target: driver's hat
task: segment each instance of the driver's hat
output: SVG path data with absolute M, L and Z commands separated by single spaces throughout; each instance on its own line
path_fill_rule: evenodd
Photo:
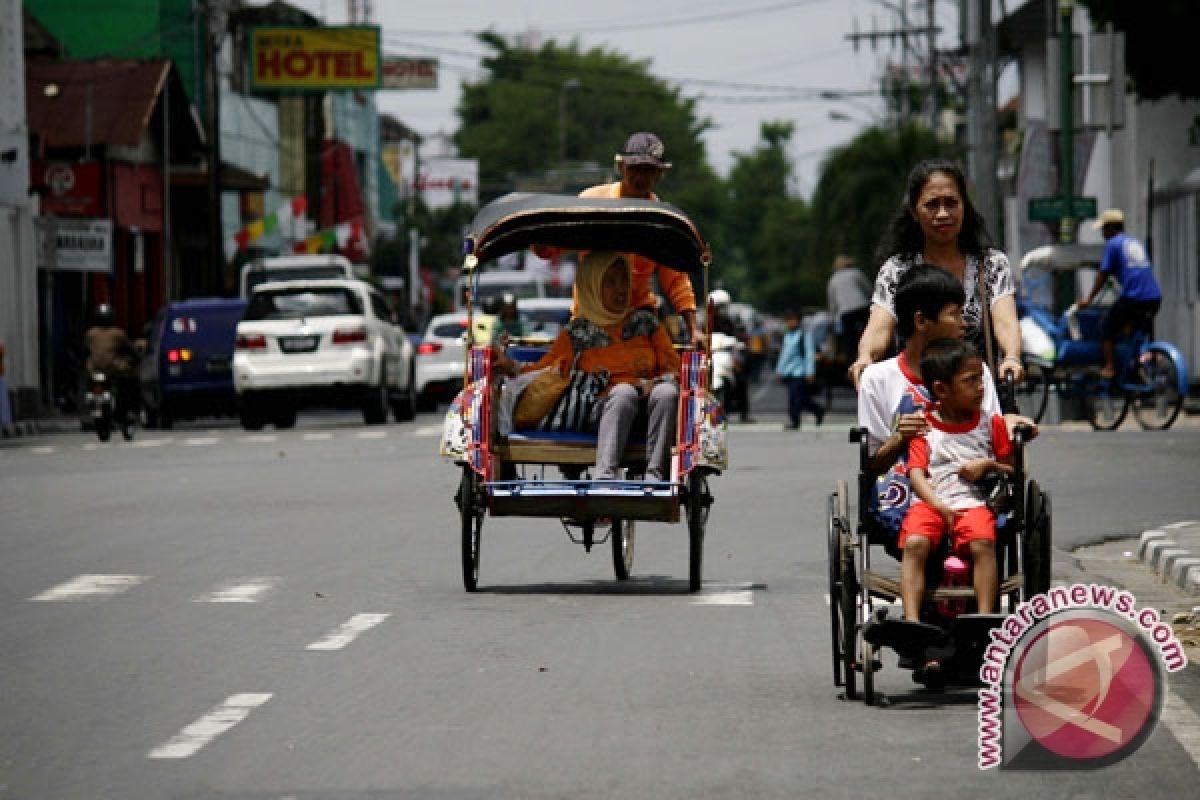
M 622 152 L 616 155 L 616 161 L 632 166 L 646 165 L 664 169 L 670 169 L 672 164 L 664 160 L 665 146 L 659 137 L 651 132 L 635 132 L 628 138 Z

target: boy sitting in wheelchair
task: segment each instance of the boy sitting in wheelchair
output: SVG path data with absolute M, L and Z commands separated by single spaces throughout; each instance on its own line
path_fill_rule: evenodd
M 869 515 L 882 533 L 887 551 L 901 560 L 901 597 L 906 621 L 919 621 L 925 586 L 926 563 L 939 537 L 929 537 L 928 529 L 946 526 L 947 521 L 927 481 L 925 488 L 927 507 L 913 518 L 903 539 L 901 530 L 909 511 L 913 491 L 910 476 L 912 451 L 927 452 L 929 439 L 941 436 L 934 423 L 953 429 L 963 412 L 956 404 L 950 419 L 940 422 L 934 412 L 938 401 L 931 383 L 941 381 L 945 395 L 952 394 L 944 376 L 925 376 L 922 355 L 931 343 L 943 339 L 959 340 L 965 329 L 962 316 L 965 294 L 962 284 L 947 272 L 933 265 L 919 264 L 909 269 L 899 280 L 896 291 L 897 330 L 905 344 L 898 356 L 872 365 L 863 372 L 858 399 L 858 421 L 867 432 L 867 473 L 878 476 L 873 492 L 865 499 Z M 994 547 L 981 543 L 968 546 L 976 560 L 975 587 L 981 613 L 994 609 L 998 580 Z M 1002 413 L 991 372 L 977 357 L 966 360 L 979 370 L 970 377 L 976 384 L 970 402 L 988 424 Z M 933 509 L 937 509 L 932 525 L 921 518 Z M 1008 423 L 1033 424 L 1023 417 L 1009 418 Z M 918 474 L 930 474 L 927 462 Z M 913 442 L 924 439 L 928 444 L 913 446 Z M 1002 460 L 1002 454 L 994 454 L 993 460 Z M 990 525 L 994 541 L 994 517 Z
M 930 554 L 936 552 L 943 536 L 949 534 L 953 553 L 969 556 L 974 566 L 973 581 L 978 613 L 993 612 L 999 588 L 995 548 L 996 517 L 988 507 L 979 482 L 989 471 L 1011 472 L 1012 444 L 1001 414 L 980 412 L 985 393 L 983 361 L 971 344 L 959 339 L 938 339 L 926 346 L 920 361 L 922 378 L 936 400 L 936 407 L 925 412 L 928 431 L 910 441 L 908 467 L 911 484 L 916 497 L 905 515 L 898 542 L 904 554 L 902 564 L 902 601 L 906 621 L 920 621 L 920 606 L 925 588 L 925 565 Z

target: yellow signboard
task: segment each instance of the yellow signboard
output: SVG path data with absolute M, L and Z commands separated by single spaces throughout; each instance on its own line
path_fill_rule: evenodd
M 261 91 L 283 90 L 288 91 L 370 89 L 379 88 L 381 81 L 381 35 L 379 26 L 347 26 L 318 28 L 280 27 L 255 27 L 250 30 L 248 65 L 252 88 Z

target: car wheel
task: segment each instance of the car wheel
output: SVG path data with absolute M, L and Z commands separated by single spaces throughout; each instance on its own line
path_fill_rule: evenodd
M 398 422 L 409 421 L 415 418 L 417 409 L 417 395 L 415 381 L 415 371 L 410 368 L 409 377 L 407 387 L 392 403 L 392 411 L 395 418 Z
M 277 429 L 289 429 L 295 426 L 297 417 L 297 411 L 294 405 L 288 403 L 284 403 L 274 410 L 272 417 L 272 421 Z
M 238 396 L 238 412 L 241 425 L 246 431 L 257 431 L 263 429 L 264 422 L 258 398 L 247 392 Z
M 364 423 L 368 425 L 386 424 L 388 414 L 390 397 L 387 381 L 386 368 L 381 365 L 379 382 L 378 386 L 369 388 L 362 410 Z

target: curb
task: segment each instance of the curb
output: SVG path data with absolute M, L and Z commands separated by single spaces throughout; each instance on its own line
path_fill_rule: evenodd
M 1165 582 L 1169 583 L 1193 596 L 1200 596 L 1200 537 L 1194 533 L 1186 537 L 1178 535 L 1188 528 L 1200 528 L 1200 523 L 1184 522 L 1162 528 L 1143 531 L 1138 538 L 1137 557 Z

